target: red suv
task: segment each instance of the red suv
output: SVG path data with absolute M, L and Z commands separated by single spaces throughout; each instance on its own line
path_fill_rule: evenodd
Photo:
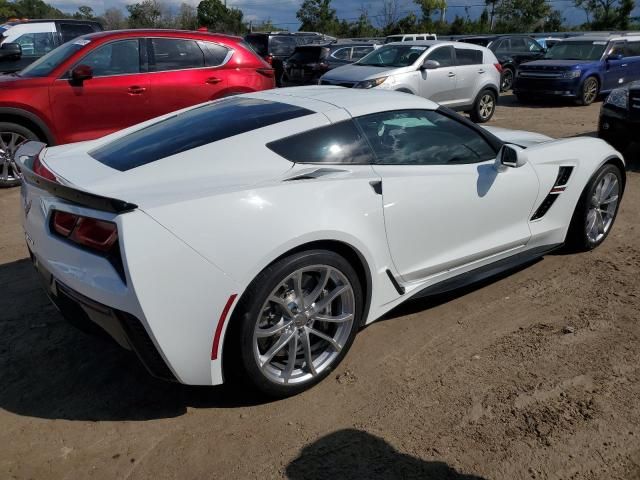
M 18 145 L 27 140 L 38 139 L 51 145 L 89 140 L 166 113 L 210 100 L 234 94 L 275 88 L 274 70 L 251 49 L 241 38 L 200 32 L 161 30 L 132 30 L 94 33 L 77 38 L 59 47 L 16 74 L 0 75 L 0 186 L 11 186 L 19 183 L 12 157 Z

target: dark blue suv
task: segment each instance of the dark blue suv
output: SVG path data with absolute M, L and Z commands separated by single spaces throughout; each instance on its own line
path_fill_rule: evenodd
M 622 35 L 605 36 L 587 35 L 575 37 L 558 42 L 545 55 L 544 59 L 521 64 L 518 69 L 513 89 L 519 100 L 528 101 L 535 97 L 554 96 L 574 98 L 580 105 L 587 105 L 593 102 L 597 97 L 631 81 L 640 80 L 640 35 Z

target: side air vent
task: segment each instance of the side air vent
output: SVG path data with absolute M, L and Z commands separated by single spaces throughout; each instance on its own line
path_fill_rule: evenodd
M 556 180 L 551 190 L 531 218 L 531 221 L 540 219 L 547 213 L 558 197 L 565 189 L 574 167 L 570 166 L 560 166 Z

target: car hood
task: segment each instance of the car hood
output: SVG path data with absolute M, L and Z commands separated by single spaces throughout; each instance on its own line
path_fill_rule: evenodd
M 537 60 L 521 64 L 519 68 L 538 67 L 552 67 L 558 69 L 564 68 L 568 69 L 572 68 L 576 66 L 584 66 L 582 67 L 590 66 L 596 62 L 585 60 L 552 60 Z
M 364 66 L 356 64 L 350 64 L 333 69 L 322 77 L 322 79 L 333 81 L 358 82 L 360 81 L 403 73 L 407 71 L 415 70 L 414 66 L 400 68 L 396 67 L 389 68 L 389 67 Z
M 554 140 L 554 139 L 545 135 L 534 132 L 507 129 L 498 127 L 482 127 L 506 143 L 512 143 L 523 147 L 527 147 L 538 144 Z

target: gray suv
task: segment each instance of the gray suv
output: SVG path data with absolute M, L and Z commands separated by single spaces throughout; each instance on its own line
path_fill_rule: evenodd
M 372 52 L 353 64 L 334 69 L 322 76 L 319 85 L 335 85 L 352 88 L 376 88 L 406 92 L 424 97 L 456 110 L 468 112 L 474 121 L 482 123 L 488 121 L 494 113 L 500 87 L 501 67 L 493 52 L 482 46 L 457 42 L 428 41 L 400 42 L 387 44 Z

